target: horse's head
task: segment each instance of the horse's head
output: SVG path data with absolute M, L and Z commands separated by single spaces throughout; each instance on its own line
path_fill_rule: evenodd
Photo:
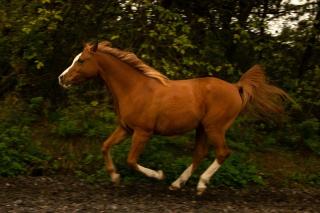
M 58 77 L 59 81 L 59 84 L 65 88 L 67 88 L 74 84 L 80 83 L 86 79 L 94 77 L 98 75 L 99 68 L 98 64 L 94 58 L 95 57 L 93 57 L 96 52 L 98 47 L 98 43 L 93 44 L 95 45 L 87 45 L 83 48 L 85 49 L 75 57 L 71 65 Z

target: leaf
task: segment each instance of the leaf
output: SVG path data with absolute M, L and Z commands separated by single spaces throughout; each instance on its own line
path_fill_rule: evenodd
M 98 101 L 91 101 L 91 103 L 90 104 L 95 107 L 96 105 L 97 107 L 99 103 L 98 102 Z
M 205 21 L 205 19 L 201 17 L 200 18 L 199 17 L 197 21 L 200 23 L 204 23 Z
M 90 11 L 92 9 L 90 5 L 87 4 L 83 7 L 86 7 L 84 8 Z
M 54 16 L 54 18 L 60 21 L 64 20 L 63 19 L 63 17 L 59 14 L 56 13 Z
M 41 0 L 42 4 L 50 3 L 52 1 L 50 0 L 42 0 L 42 2 Z
M 27 34 L 29 34 L 30 33 L 32 29 L 28 27 L 24 27 L 22 28 L 22 32 L 23 32 Z
M 117 35 L 114 35 L 109 39 L 114 40 L 115 40 L 119 38 L 121 36 Z
M 44 67 L 44 63 L 38 60 L 35 61 L 36 64 L 36 68 L 39 70 L 43 68 Z
M 240 35 L 238 34 L 234 34 L 233 37 L 235 40 L 240 40 Z

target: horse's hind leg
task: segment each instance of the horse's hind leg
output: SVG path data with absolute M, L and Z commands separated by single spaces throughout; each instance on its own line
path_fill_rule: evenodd
M 138 171 L 149 177 L 151 177 L 160 180 L 164 179 L 164 175 L 162 171 L 161 170 L 157 171 L 147 168 L 142 166 L 137 163 L 139 156 L 143 150 L 145 145 L 148 141 L 150 138 L 152 134 L 142 130 L 135 130 L 132 139 L 132 144 L 128 157 L 127 162 L 129 166 Z
M 200 179 L 197 186 L 197 194 L 200 195 L 204 192 L 207 187 L 206 185 L 209 183 L 210 179 L 213 175 L 220 167 L 221 165 L 230 154 L 230 151 L 225 142 L 225 131 L 221 130 L 213 129 L 214 130 L 205 131 L 213 144 L 215 148 L 216 159 L 214 161 L 200 177 Z
M 119 183 L 120 179 L 120 175 L 117 172 L 113 162 L 112 159 L 110 152 L 110 149 L 113 145 L 118 144 L 126 137 L 127 133 L 121 126 L 118 126 L 117 128 L 102 145 L 102 151 L 104 156 L 106 169 L 110 175 L 111 177 L 111 181 L 115 183 Z
M 169 188 L 171 190 L 175 190 L 179 189 L 185 184 L 192 174 L 196 169 L 204 158 L 205 158 L 208 153 L 208 148 L 209 146 L 207 142 L 207 137 L 202 126 L 199 126 L 196 131 L 195 148 L 193 156 L 193 161 L 191 165 L 180 175 L 178 179 L 173 182 Z

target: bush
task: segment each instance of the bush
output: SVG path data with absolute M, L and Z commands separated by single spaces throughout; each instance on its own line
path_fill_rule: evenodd
M 36 142 L 32 140 L 32 134 L 31 127 L 34 121 L 38 120 L 39 106 L 43 100 L 40 98 L 33 99 L 28 103 L 21 101 L 18 97 L 14 96 L 8 96 L 3 103 L 0 103 L 1 107 L 0 118 L 0 176 L 13 176 L 23 174 L 36 174 L 42 171 L 46 165 L 46 161 L 49 157 L 45 154 L 44 154 Z
M 47 160 L 47 156 L 39 149 L 31 139 L 31 132 L 29 128 L 25 126 L 9 126 L 2 123 L 0 126 L 0 176 L 13 176 L 23 174 L 34 174 L 36 173 L 45 166 L 45 160 Z
M 313 119 L 309 119 L 304 121 L 298 125 L 298 129 L 304 143 L 308 148 L 317 154 L 320 155 L 320 140 L 319 131 L 320 123 L 318 119 L 314 118 Z
M 273 135 L 282 143 L 278 143 L 290 149 L 299 150 L 307 150 L 312 152 L 318 155 L 320 155 L 320 145 L 319 140 L 320 142 L 319 131 L 320 123 L 318 119 L 316 118 L 312 118 L 310 119 L 306 118 L 306 119 L 294 122 L 289 122 L 284 126 L 282 131 L 277 134 Z
M 184 170 L 192 163 L 192 145 L 193 134 L 189 134 L 191 135 L 168 138 L 169 137 L 154 137 L 147 145 L 138 162 L 149 168 L 157 170 L 160 169 L 164 171 L 166 176 L 165 182 L 169 184 L 179 177 Z M 258 174 L 258 170 L 254 164 L 248 161 L 245 155 L 234 153 L 222 166 L 212 178 L 211 184 L 216 186 L 223 185 L 238 187 L 244 187 L 249 184 L 264 184 L 263 178 Z M 131 183 L 137 181 L 141 182 L 146 181 L 153 181 L 138 172 L 134 171 L 127 166 L 126 161 L 131 144 L 130 140 L 123 141 L 123 143 L 113 147 L 112 152 L 112 157 L 117 168 L 122 177 L 122 181 L 126 183 Z M 100 153 L 97 155 L 88 155 L 83 158 L 82 163 L 83 166 L 79 167 L 77 173 L 82 178 L 91 182 L 98 181 L 105 181 L 108 176 L 104 168 L 102 155 Z M 214 156 L 211 154 L 200 166 L 189 181 L 189 184 L 195 185 L 198 181 L 201 173 L 205 171 L 214 160 Z
M 263 176 L 259 175 L 258 171 L 256 167 L 252 162 L 248 162 L 248 161 L 245 157 L 240 154 L 238 154 L 234 153 L 234 154 L 230 156 L 222 166 L 213 179 L 213 185 L 224 185 L 238 187 L 243 187 L 249 184 L 254 184 L 263 185 L 264 183 Z
M 79 136 L 103 138 L 107 137 L 112 132 L 115 127 L 115 113 L 111 112 L 105 100 L 91 100 L 87 101 L 78 99 L 80 100 L 72 100 L 70 106 L 58 110 L 56 117 L 53 122 L 54 126 L 52 129 L 52 133 L 58 136 L 63 137 L 68 137 Z
M 307 184 L 313 186 L 320 186 L 320 172 L 315 173 L 311 174 L 307 174 L 299 172 L 296 172 L 290 176 L 289 179 L 290 180 L 297 183 Z

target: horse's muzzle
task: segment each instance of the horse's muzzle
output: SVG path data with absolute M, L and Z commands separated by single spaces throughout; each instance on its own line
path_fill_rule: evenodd
M 64 81 L 64 75 L 60 75 L 58 78 L 59 82 L 60 85 L 65 88 L 69 88 L 71 85 L 70 84 L 66 84 Z

